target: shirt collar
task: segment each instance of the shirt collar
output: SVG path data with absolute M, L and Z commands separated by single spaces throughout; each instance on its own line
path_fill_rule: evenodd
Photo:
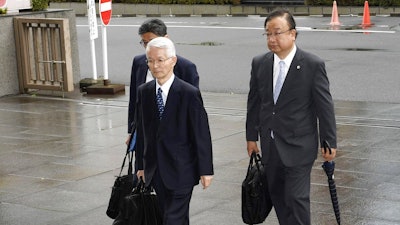
M 284 61 L 286 66 L 289 67 L 290 67 L 292 61 L 295 55 L 297 48 L 295 44 L 294 46 L 288 55 L 285 59 L 280 59 L 275 53 L 274 56 L 274 61 L 276 65 L 277 63 L 278 65 L 279 61 Z
M 171 87 L 174 80 L 175 76 L 173 73 L 172 76 L 161 86 L 160 86 L 158 82 L 156 80 L 156 90 L 155 90 L 157 94 L 158 87 L 159 88 L 161 87 L 162 91 L 165 96 L 169 96 L 168 95 L 170 88 Z

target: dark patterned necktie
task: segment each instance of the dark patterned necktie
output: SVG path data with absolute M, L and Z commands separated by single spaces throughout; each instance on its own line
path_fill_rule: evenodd
M 160 88 L 159 87 L 157 93 L 156 97 L 157 103 L 159 114 L 159 118 L 161 121 L 162 117 L 164 110 L 164 105 L 162 95 L 162 89 Z

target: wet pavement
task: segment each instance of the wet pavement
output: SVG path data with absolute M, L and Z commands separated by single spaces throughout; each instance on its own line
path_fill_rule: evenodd
M 56 224 L 86 225 L 91 224 L 111 224 L 112 220 L 107 217 L 105 213 L 115 175 L 118 174 L 125 149 L 128 95 L 120 94 L 113 96 L 89 96 L 75 93 L 64 96 L 49 96 L 36 94 L 0 97 L 0 225 L 27 224 L 31 225 Z M 337 119 L 339 152 L 336 161 L 335 175 L 343 225 L 391 225 L 400 224 L 399 214 L 400 210 L 400 104 L 393 104 L 365 102 L 335 101 Z M 204 191 L 199 186 L 195 188 L 190 211 L 191 225 L 236 225 L 243 224 L 241 218 L 241 183 L 244 178 L 248 163 L 248 158 L 245 148 L 245 132 L 246 94 L 227 94 L 204 92 L 203 97 L 209 117 L 214 149 L 215 178 L 211 187 Z M 321 167 L 322 157 L 316 160 L 312 173 L 312 225 L 336 224 L 330 200 L 326 177 Z M 275 213 L 271 213 L 264 224 L 278 225 Z

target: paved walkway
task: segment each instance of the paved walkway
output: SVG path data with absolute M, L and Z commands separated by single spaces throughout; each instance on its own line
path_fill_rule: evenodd
M 112 220 L 107 217 L 105 213 L 115 175 L 117 175 L 125 148 L 128 97 L 124 94 L 113 96 L 87 96 L 76 93 L 62 97 L 31 95 L 10 96 L 0 98 L 0 225 L 40 225 L 49 224 L 66 225 L 111 224 Z M 400 104 L 336 101 L 339 153 L 336 162 L 336 178 L 343 225 L 391 225 L 400 224 Z M 196 187 L 191 206 L 191 225 L 243 225 L 241 218 L 241 183 L 244 178 L 248 163 L 248 158 L 245 148 L 245 131 L 246 95 L 210 93 L 202 93 L 209 116 L 214 150 L 215 178 L 211 187 L 204 191 L 200 187 Z M 322 158 L 318 158 L 312 173 L 312 225 L 335 224 L 334 216 L 330 201 L 326 178 L 321 168 Z M 278 225 L 275 213 L 272 213 L 264 224 Z

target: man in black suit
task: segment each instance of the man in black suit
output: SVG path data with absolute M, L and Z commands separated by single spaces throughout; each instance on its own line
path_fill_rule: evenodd
M 174 44 L 170 39 L 163 37 L 158 37 L 149 42 L 146 48 L 147 63 L 155 79 L 138 87 L 137 114 L 137 156 L 138 170 L 137 177 L 143 176 L 147 186 L 152 185 L 157 193 L 163 217 L 163 225 L 189 225 L 189 205 L 193 189 L 200 181 L 204 189 L 210 185 L 213 175 L 212 148 L 208 119 L 199 89 L 175 76 L 173 69 L 177 62 Z
M 154 79 L 146 62 L 146 54 L 142 54 L 134 57 L 132 64 L 131 72 L 130 91 L 128 114 L 128 133 L 130 134 L 132 131 L 134 119 L 136 97 L 137 95 L 137 87 L 142 84 Z M 168 37 L 167 28 L 164 22 L 158 19 L 149 19 L 144 22 L 140 27 L 138 33 L 141 38 L 140 44 L 145 48 L 146 48 L 148 42 L 157 37 Z M 181 56 L 177 56 L 177 62 L 174 68 L 174 74 L 178 77 L 187 82 L 198 88 L 199 86 L 199 78 L 196 66 L 195 64 Z M 127 142 L 127 144 L 130 138 L 129 135 Z
M 297 35 L 296 26 L 293 16 L 286 10 L 280 9 L 271 13 L 266 19 L 264 24 L 268 47 L 270 52 L 254 57 L 252 63 L 250 86 L 248 97 L 246 127 L 247 150 L 249 155 L 253 152 L 260 152 L 256 142 L 260 139 L 261 144 L 262 158 L 265 168 L 268 184 L 266 190 L 270 194 L 280 225 L 310 225 L 310 177 L 312 166 L 318 154 L 318 143 L 327 140 L 332 148 L 332 154 L 321 152 L 324 159 L 328 161 L 333 160 L 336 154 L 336 126 L 333 102 L 329 89 L 329 85 L 324 62 L 319 58 L 298 48 L 295 43 Z
M 128 109 L 128 137 L 125 144 L 129 144 L 131 139 L 134 125 L 135 115 L 135 106 L 137 95 L 137 90 L 138 86 L 146 82 L 153 80 L 154 78 L 150 71 L 147 63 L 146 62 L 146 54 L 142 54 L 134 57 L 132 64 L 131 70 L 130 93 Z M 138 33 L 141 38 L 140 44 L 146 49 L 148 42 L 157 37 L 168 37 L 166 24 L 162 20 L 156 19 L 149 19 L 144 21 L 140 27 Z M 187 82 L 198 88 L 199 88 L 199 78 L 197 70 L 196 65 L 187 59 L 178 55 L 176 64 L 174 68 L 174 74 L 178 77 Z M 137 180 L 134 176 L 134 186 L 136 186 Z M 137 171 L 137 165 L 135 160 L 135 171 Z M 133 149 L 134 145 L 130 147 Z

